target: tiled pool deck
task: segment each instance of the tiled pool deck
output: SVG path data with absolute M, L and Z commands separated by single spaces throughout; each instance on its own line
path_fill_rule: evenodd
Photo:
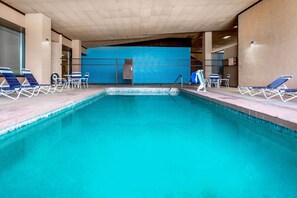
M 2 96 L 0 98 L 0 134 L 17 125 L 21 123 L 23 124 L 33 120 L 37 117 L 47 116 L 51 112 L 56 111 L 64 107 L 80 102 L 87 98 L 94 96 L 112 86 L 101 86 L 93 85 L 86 89 L 67 89 L 60 93 L 50 94 L 46 95 L 42 94 L 36 97 L 29 98 L 25 97 L 21 97 L 19 100 L 15 101 Z M 243 96 L 234 88 L 223 88 L 215 89 L 217 88 L 210 89 L 206 92 L 201 92 L 197 93 L 195 87 L 185 86 L 182 90 L 189 93 L 198 95 L 203 98 L 232 108 L 253 116 L 272 122 L 277 124 L 297 131 L 297 99 L 286 103 L 282 102 L 277 96 L 275 99 L 267 100 L 263 97 L 259 96 L 253 97 L 245 95 Z M 133 86 L 139 88 L 148 88 L 152 87 L 157 88 L 163 88 L 167 86 Z M 121 88 L 127 88 L 130 86 L 117 86 Z
M 257 96 L 241 95 L 236 88 L 214 88 L 205 92 L 196 92 L 196 90 L 190 87 L 184 89 L 186 92 L 194 94 L 211 101 L 231 108 L 255 117 L 289 128 L 293 130 L 297 131 L 297 99 L 287 102 L 282 102 L 278 96 L 272 99 L 267 100 L 262 96 Z
M 38 96 L 30 98 L 21 96 L 18 100 L 14 101 L 3 96 L 0 97 L 0 106 L 1 104 L 0 113 L 0 134 L 5 132 L 10 129 L 10 127 L 20 124 L 22 125 L 26 123 L 23 122 L 31 122 L 35 118 L 40 116 L 45 117 L 50 113 L 58 110 L 62 108 L 79 102 L 87 98 L 95 95 L 105 90 L 99 86 L 94 86 L 87 89 L 64 89 L 62 93 L 57 92 L 53 94 L 39 94 Z

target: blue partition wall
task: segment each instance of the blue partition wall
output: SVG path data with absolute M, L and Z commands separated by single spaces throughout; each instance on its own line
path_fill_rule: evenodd
M 118 83 L 131 83 L 131 80 L 123 80 L 123 71 L 124 59 L 133 59 L 133 74 L 134 84 L 172 83 L 180 73 L 183 77 L 185 82 L 188 82 L 190 74 L 190 48 L 186 47 L 100 47 L 96 48 L 89 48 L 87 51 L 87 56 L 83 56 L 82 61 L 82 73 L 89 72 L 90 76 L 89 83 L 116 83 L 116 63 L 118 63 Z

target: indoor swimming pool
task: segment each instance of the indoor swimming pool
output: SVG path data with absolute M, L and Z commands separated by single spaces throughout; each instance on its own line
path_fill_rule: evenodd
M 100 96 L 87 102 L 7 134 L 0 137 L 0 197 L 74 197 L 127 198 L 182 198 L 205 197 L 297 197 L 297 155 L 296 132 L 280 128 L 275 125 L 248 116 L 185 93 L 176 96 L 164 95 L 108 95 Z

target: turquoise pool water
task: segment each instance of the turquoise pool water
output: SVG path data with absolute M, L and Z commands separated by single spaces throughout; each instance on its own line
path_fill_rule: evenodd
M 267 126 L 249 121 L 237 114 L 188 95 L 182 94 L 178 96 L 105 96 L 89 104 L 42 121 L 1 137 L 0 144 L 0 197 L 69 197 L 124 198 L 156 198 L 233 197 L 297 197 L 297 151 L 296 140 L 294 136 L 281 133 Z

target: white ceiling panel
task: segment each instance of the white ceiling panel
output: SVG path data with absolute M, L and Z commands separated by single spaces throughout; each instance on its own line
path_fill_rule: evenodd
M 25 13 L 43 13 L 52 19 L 52 27 L 57 31 L 72 39 L 80 39 L 86 47 L 101 45 L 113 45 L 131 42 L 150 40 L 153 38 L 166 38 L 178 35 L 177 33 L 182 33 L 187 34 L 208 31 L 218 31 L 227 30 L 231 28 L 238 13 L 239 13 L 259 0 L 62 0 L 5 0 L 3 1 Z

